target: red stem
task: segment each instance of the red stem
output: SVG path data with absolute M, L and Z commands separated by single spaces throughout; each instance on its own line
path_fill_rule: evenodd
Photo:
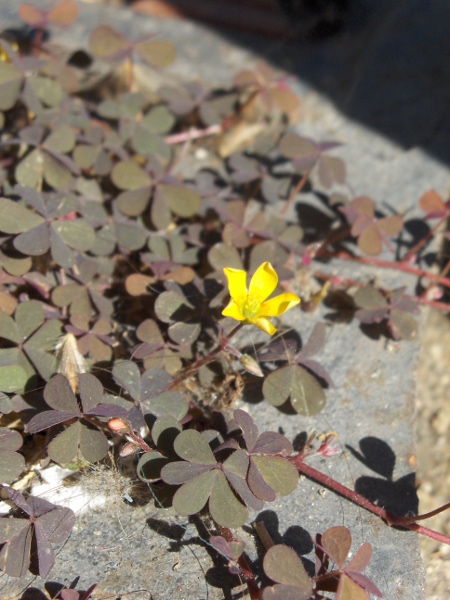
M 436 232 L 442 223 L 446 221 L 448 215 L 446 213 L 439 221 L 427 234 L 427 235 L 408 251 L 406 255 L 403 257 L 402 262 L 407 262 L 411 258 L 418 253 L 418 252 L 432 237 Z
M 248 562 L 242 553 L 237 562 L 242 573 L 242 574 L 245 579 L 248 589 L 251 600 L 259 600 L 260 596 L 260 591 L 255 579 L 254 575 Z M 238 541 L 234 537 L 230 529 L 221 526 L 220 530 L 224 538 L 229 542 Z
M 422 296 L 423 297 L 415 297 L 416 301 L 421 304 L 435 308 L 444 312 L 450 313 L 450 304 L 445 303 L 428 299 Z M 366 284 L 363 282 L 342 277 L 338 276 L 339 282 L 340 283 L 350 287 L 364 287 Z M 335 275 L 325 273 L 318 271 L 314 271 L 313 274 L 317 279 L 324 281 L 328 281 L 332 282 L 336 277 Z M 377 288 L 381 291 L 387 292 L 381 288 Z
M 330 258 L 334 258 L 366 264 L 400 271 L 414 275 L 418 277 L 423 277 L 442 285 L 450 288 L 450 278 L 430 273 L 422 269 L 400 262 L 385 261 L 370 257 L 365 257 L 355 256 L 343 251 L 335 253 L 329 255 Z
M 295 188 L 285 203 L 280 213 L 282 215 L 284 215 L 298 194 L 303 188 L 307 181 L 309 177 L 310 172 L 308 170 L 302 177 L 297 184 Z
M 304 463 L 297 456 L 290 459 L 300 473 L 321 484 L 381 518 L 387 522 L 390 526 L 399 526 L 416 532 L 436 540 L 450 546 L 450 537 L 412 522 L 407 518 L 394 515 L 390 513 L 381 507 L 374 504 L 363 496 L 341 484 L 323 473 Z M 426 514 L 415 518 L 426 518 Z

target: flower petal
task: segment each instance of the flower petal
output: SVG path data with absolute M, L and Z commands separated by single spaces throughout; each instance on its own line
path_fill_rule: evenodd
M 300 299 L 295 294 L 289 293 L 283 293 L 263 303 L 260 308 L 259 312 L 259 316 L 263 317 L 270 316 L 279 316 L 300 303 Z
M 256 271 L 250 281 L 249 293 L 249 297 L 259 298 L 261 302 L 270 296 L 276 288 L 278 283 L 278 277 L 270 262 L 264 262 Z
M 266 318 L 262 317 L 259 317 L 254 319 L 249 319 L 246 321 L 250 324 L 254 325 L 266 333 L 270 335 L 273 335 L 277 330 Z
M 246 298 L 247 294 L 247 284 L 246 286 L 247 275 L 246 271 L 232 268 L 224 268 L 223 271 L 227 278 L 229 291 L 231 297 L 238 302 L 242 302 Z
M 241 321 L 245 320 L 245 317 L 243 316 L 241 311 L 237 303 L 232 299 L 231 299 L 228 304 L 222 312 L 222 315 L 226 317 L 230 317 L 236 320 Z

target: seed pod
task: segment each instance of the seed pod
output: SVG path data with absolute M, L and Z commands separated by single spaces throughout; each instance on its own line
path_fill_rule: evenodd
M 239 361 L 240 363 L 246 371 L 256 376 L 260 377 L 264 377 L 264 374 L 261 369 L 258 363 L 248 354 L 245 354 L 240 357 Z
M 68 380 L 74 393 L 77 393 L 78 385 L 78 379 L 80 375 L 87 372 L 87 367 L 86 360 L 80 352 L 78 348 L 76 337 L 71 333 L 67 333 L 60 340 L 56 347 L 56 352 L 57 372 L 65 376 Z

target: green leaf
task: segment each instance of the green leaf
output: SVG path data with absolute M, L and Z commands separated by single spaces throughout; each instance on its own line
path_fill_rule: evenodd
M 171 65 L 174 61 L 176 57 L 176 51 L 174 46 L 172 43 L 162 40 L 153 40 L 149 41 L 141 42 L 135 45 L 135 51 L 146 63 L 153 67 L 163 68 Z
M 44 167 L 43 172 L 45 180 L 49 185 L 55 189 L 62 189 L 68 186 L 72 181 L 72 173 L 64 164 L 46 152 L 42 153 Z
M 172 391 L 166 391 L 146 401 L 145 405 L 151 413 L 157 416 L 163 416 L 165 415 L 170 416 L 176 419 L 182 419 L 187 414 L 189 406 L 187 400 L 180 392 Z
M 300 558 L 293 549 L 280 543 L 271 547 L 265 555 L 263 564 L 266 575 L 274 581 L 281 583 L 285 585 L 289 585 L 301 588 L 305 587 L 311 590 L 308 598 L 312 591 L 312 587 L 311 582 Z
M 17 326 L 16 322 L 13 318 L 2 311 L 0 311 L 0 338 L 3 338 L 18 344 L 21 342 L 19 330 Z
M 44 174 L 44 154 L 40 149 L 35 149 L 23 158 L 16 168 L 15 172 L 15 176 L 17 183 L 33 189 L 37 189 L 41 186 Z
M 124 248 L 131 251 L 140 249 L 145 245 L 147 237 L 146 235 L 146 231 L 137 225 L 129 223 L 116 223 L 116 228 L 117 243 Z
M 5 198 L 0 198 L 0 231 L 9 234 L 18 234 L 29 230 L 43 223 L 44 219 L 39 215 L 26 208 L 17 202 L 15 202 Z
M 48 455 L 51 459 L 60 464 L 65 465 L 71 462 L 77 455 L 81 430 L 82 427 L 79 420 L 71 425 L 51 441 L 48 446 Z
M 294 465 L 287 460 L 280 457 L 272 456 L 261 456 L 253 455 L 252 459 L 257 467 L 263 478 L 270 487 L 278 494 L 282 496 L 286 496 L 290 494 L 296 489 L 298 482 L 298 472 Z
M 201 206 L 201 198 L 196 192 L 186 187 L 167 184 L 161 184 L 158 188 L 158 195 L 160 193 L 172 212 L 181 217 L 187 218 L 196 214 Z
M 92 54 L 97 58 L 110 59 L 114 57 L 117 54 L 125 52 L 130 46 L 130 44 L 126 38 L 119 32 L 111 27 L 104 25 L 99 25 L 91 33 L 89 39 L 89 47 Z
M 225 267 L 239 269 L 243 269 L 242 261 L 238 250 L 233 246 L 220 242 L 211 248 L 208 254 L 208 260 L 213 268 L 220 271 Z
M 141 124 L 144 129 L 149 129 L 152 133 L 159 134 L 165 134 L 169 132 L 175 123 L 176 119 L 166 106 L 160 105 L 150 110 L 144 118 L 142 119 Z
M 26 339 L 41 326 L 45 319 L 45 314 L 41 305 L 35 301 L 30 301 L 26 302 L 23 302 L 19 304 L 15 312 L 15 319 L 23 342 Z
M 74 148 L 76 139 L 73 129 L 68 124 L 61 124 L 53 130 L 49 136 L 46 139 L 44 143 L 44 147 L 55 152 L 66 153 L 70 152 Z
M 15 452 L 9 451 L 4 451 L 0 453 L 1 460 L 0 465 L 0 480 L 4 483 L 10 483 L 16 479 L 25 468 L 25 461 L 23 456 Z
M 61 322 L 55 319 L 45 322 L 39 330 L 28 339 L 24 345 L 24 350 L 36 369 L 43 378 L 47 380 L 55 373 L 56 367 L 54 352 L 55 347 L 63 332 Z
M 311 416 L 320 412 L 325 405 L 326 401 L 325 393 L 320 385 L 315 378 L 308 373 L 304 368 L 294 364 L 278 369 L 270 374 L 265 380 L 263 386 L 263 393 L 265 398 L 274 406 L 280 406 L 289 398 L 296 412 L 305 416 Z
M 237 528 L 242 526 L 246 521 L 248 517 L 248 511 L 244 504 L 238 499 L 230 487 L 223 472 L 216 470 L 216 478 L 209 502 L 209 510 L 212 517 L 219 525 L 229 528 Z
M 94 463 L 102 459 L 107 455 L 109 448 L 108 441 L 102 431 L 100 431 L 92 425 L 83 421 L 81 422 L 80 437 L 80 451 L 84 458 L 89 462 Z
M 86 252 L 92 247 L 95 241 L 95 233 L 93 228 L 86 222 L 80 219 L 78 219 L 71 221 L 57 221 L 52 223 L 52 227 L 66 244 L 70 247 L 81 252 Z
M 154 482 L 161 479 L 161 471 L 164 466 L 169 463 L 169 459 L 158 452 L 149 452 L 142 455 L 139 460 L 136 469 L 139 479 L 146 482 Z
M 200 512 L 208 500 L 216 480 L 218 471 L 216 470 L 211 470 L 182 485 L 175 494 L 173 500 L 173 507 L 175 511 L 181 515 L 192 515 Z
M 45 105 L 51 107 L 56 107 L 61 103 L 63 96 L 62 88 L 58 82 L 51 78 L 42 76 L 34 72 L 27 80 L 41 102 Z
M 124 388 L 133 399 L 140 400 L 140 372 L 136 362 L 125 360 L 115 363 L 112 372 L 114 378 L 117 383 Z
M 127 216 L 134 217 L 143 213 L 148 204 L 150 191 L 148 187 L 139 188 L 123 192 L 116 197 L 115 204 L 120 211 Z
M 140 188 L 151 186 L 152 181 L 145 171 L 140 167 L 133 160 L 129 159 L 120 162 L 115 165 L 111 172 L 111 178 L 115 186 L 123 190 L 134 190 Z
M 16 103 L 22 83 L 23 77 L 22 73 L 12 64 L 8 62 L 0 62 L 0 110 L 5 111 L 11 109 Z
M 23 389 L 28 379 L 28 377 L 24 369 L 18 365 L 10 365 L 6 366 L 0 366 L 0 391 L 11 393 L 18 391 Z
M 79 406 L 73 391 L 67 378 L 61 374 L 57 374 L 47 383 L 44 389 L 44 398 L 46 402 L 51 408 L 64 412 L 76 414 L 80 414 Z
M 183 459 L 192 462 L 208 465 L 216 465 L 216 459 L 209 445 L 203 436 L 197 430 L 185 430 L 177 438 L 174 445 L 174 448 L 177 454 Z

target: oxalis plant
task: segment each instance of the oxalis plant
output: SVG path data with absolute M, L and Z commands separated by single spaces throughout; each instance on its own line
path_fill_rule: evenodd
M 173 45 L 154 36 L 132 41 L 108 25 L 92 32 L 88 49 L 74 51 L 58 47 L 51 36 L 56 27 L 69 27 L 77 19 L 77 5 L 65 0 L 45 12 L 24 3 L 17 7 L 25 28 L 2 33 L 0 41 L 0 391 L 0 477 L 3 499 L 11 505 L 11 513 L 0 518 L 0 569 L 12 577 L 23 577 L 28 570 L 46 579 L 56 559 L 55 549 L 67 540 L 76 519 L 72 511 L 27 493 L 28 472 L 52 462 L 81 470 L 96 462 L 120 465 L 125 456 L 134 461 L 136 478 L 147 485 L 157 508 L 172 507 L 176 514 L 213 520 L 216 534 L 205 542 L 224 558 L 229 570 L 246 582 L 250 599 L 278 600 L 335 597 L 341 600 L 358 600 L 382 593 L 362 572 L 371 560 L 372 546 L 366 542 L 348 559 L 353 538 L 346 527 L 334 526 L 312 539 L 316 559 L 314 572 L 307 572 L 300 557 L 288 546 L 274 543 L 260 522 L 254 526 L 264 546 L 260 556 L 268 584 L 261 583 L 261 568 L 250 567 L 238 532 L 252 512 L 294 491 L 303 474 L 399 528 L 412 530 L 448 544 L 450 539 L 419 524 L 427 516 L 394 515 L 307 464 L 311 456 L 334 457 L 334 434 L 307 441 L 299 452 L 281 432 L 261 431 L 245 409 L 234 407 L 245 387 L 261 377 L 263 400 L 307 418 L 322 411 L 331 377 L 314 358 L 325 345 L 326 324 L 317 322 L 305 343 L 285 324 L 276 329 L 273 321 L 294 307 L 311 312 L 327 302 L 362 324 L 396 340 L 411 340 L 417 334 L 416 316 L 422 303 L 449 312 L 445 299 L 450 263 L 442 265 L 440 275 L 426 266 L 437 259 L 431 242 L 449 236 L 450 203 L 432 189 L 417 200 L 424 214 L 417 235 L 410 239 L 411 224 L 400 214 L 384 214 L 371 197 L 352 197 L 337 142 L 311 140 L 289 130 L 300 103 L 280 76 L 263 64 L 237 73 L 228 89 L 211 89 L 199 83 L 166 81 L 155 91 L 141 89 L 138 82 L 177 59 Z M 371 280 L 344 279 L 321 271 L 321 263 L 338 259 L 414 274 L 419 282 L 414 296 Z M 302 229 L 302 196 L 305 192 L 318 194 L 330 226 Z M 270 341 L 259 354 L 244 349 L 243 337 L 236 334 L 245 326 L 257 327 Z M 96 585 L 84 592 L 64 588 L 57 593 L 62 600 L 88 600 Z M 308 283 L 296 296 L 298 278 Z

